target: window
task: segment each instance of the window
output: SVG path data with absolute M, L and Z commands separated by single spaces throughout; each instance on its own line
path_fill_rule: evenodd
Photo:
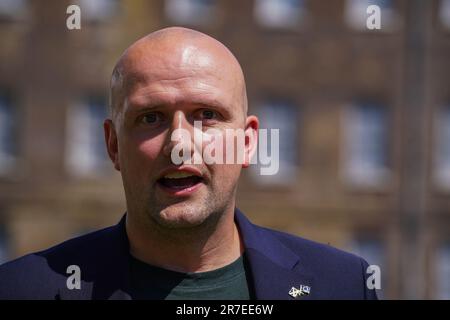
M 12 107 L 10 99 L 6 96 L 0 94 L 0 174 L 5 174 L 10 173 L 14 166 L 16 158 L 17 152 L 17 139 L 15 127 L 16 123 L 15 109 Z
M 438 13 L 440 22 L 446 29 L 450 30 L 450 0 L 441 0 L 440 3 L 439 11 Z
M 435 183 L 441 188 L 445 189 L 450 190 L 450 104 L 440 109 L 436 117 L 435 136 L 434 161 L 434 170 L 433 174 Z
M 87 21 L 94 22 L 100 22 L 108 20 L 116 14 L 118 9 L 118 0 L 77 0 L 80 7 L 82 19 L 86 19 Z
M 450 243 L 446 243 L 448 244 L 442 246 L 437 250 L 436 255 L 436 271 L 435 273 L 436 277 L 435 282 L 437 287 L 435 291 L 437 299 L 450 299 Z
M 375 5 L 379 6 L 381 13 L 381 29 L 386 31 L 391 30 L 396 26 L 394 24 L 396 20 L 395 14 L 392 2 L 392 0 L 347 0 L 345 10 L 345 19 L 349 27 L 353 29 L 362 31 L 364 30 L 368 30 L 366 25 L 368 16 L 367 9 L 370 5 Z
M 257 113 L 260 121 L 260 125 L 258 149 L 257 155 L 258 165 L 254 166 L 252 171 L 258 182 L 264 184 L 288 185 L 294 183 L 297 177 L 297 163 L 298 137 L 297 133 L 298 123 L 298 111 L 295 105 L 282 101 L 272 101 L 261 105 L 257 110 Z M 265 175 L 261 175 L 261 168 L 269 168 L 278 169 L 275 174 Z M 274 133 L 270 129 L 277 129 L 279 133 L 278 146 L 272 143 Z M 267 150 L 264 150 L 262 140 L 266 135 Z M 278 159 L 273 152 L 277 148 Z M 266 129 L 266 134 L 260 129 Z M 275 144 L 278 141 L 274 140 Z
M 264 27 L 277 28 L 295 28 L 301 23 L 304 13 L 304 0 L 255 0 L 254 15 L 257 22 Z
M 389 174 L 388 163 L 388 141 L 387 118 L 387 112 L 385 108 L 377 105 L 369 104 L 361 104 L 349 107 L 344 114 L 343 129 L 343 142 L 342 171 L 345 181 L 350 184 L 360 187 L 376 187 L 381 186 L 388 182 Z
M 107 107 L 104 99 L 100 98 L 88 98 L 80 104 L 70 108 L 68 112 L 67 135 L 68 140 L 67 144 L 66 159 L 67 166 L 70 173 L 77 176 L 94 176 L 100 174 L 109 164 L 104 139 L 103 126 L 103 122 L 107 115 Z
M 22 17 L 26 14 L 27 4 L 27 0 L 0 0 L 0 20 L 5 20 L 16 19 L 20 17 Z
M 376 291 L 378 298 L 382 299 L 386 281 L 387 279 L 387 270 L 385 269 L 385 265 L 384 249 L 381 241 L 375 238 L 365 237 L 358 237 L 350 242 L 348 246 L 348 250 L 356 255 L 362 257 L 370 265 L 375 265 L 380 268 L 381 276 L 381 289 L 377 289 Z M 367 273 L 368 277 L 371 274 Z
M 6 227 L 4 223 L 0 219 L 0 264 L 1 264 L 9 260 L 9 249 L 7 233 Z
M 204 25 L 213 22 L 215 18 L 215 0 L 165 0 L 165 9 L 166 15 L 169 19 L 173 21 L 181 24 L 196 25 Z

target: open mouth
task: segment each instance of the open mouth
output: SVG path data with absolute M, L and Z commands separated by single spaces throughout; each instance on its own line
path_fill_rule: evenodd
M 179 171 L 181 172 L 174 172 L 167 174 L 163 177 L 157 180 L 158 184 L 166 188 L 174 190 L 181 190 L 191 188 L 202 182 L 203 178 L 192 173 L 185 172 Z

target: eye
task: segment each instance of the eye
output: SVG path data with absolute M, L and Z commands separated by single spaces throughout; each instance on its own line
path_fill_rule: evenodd
M 199 118 L 202 120 L 213 120 L 218 118 L 219 116 L 217 112 L 209 109 L 201 109 L 199 113 Z
M 213 119 L 215 116 L 215 112 L 211 110 L 203 110 L 202 113 L 202 117 L 205 119 Z
M 162 120 L 162 115 L 156 112 L 152 112 L 152 113 L 145 114 L 142 118 L 141 122 L 142 121 L 145 124 L 156 124 L 157 122 Z

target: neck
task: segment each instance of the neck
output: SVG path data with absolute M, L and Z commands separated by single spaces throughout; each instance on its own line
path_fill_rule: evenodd
M 159 228 L 151 224 L 139 223 L 132 214 L 127 213 L 126 229 L 130 245 L 130 252 L 135 258 L 152 265 L 179 272 L 203 272 L 213 270 L 229 264 L 239 258 L 243 251 L 243 246 L 240 238 L 238 229 L 234 221 L 234 206 L 216 218 L 212 215 L 202 225 L 191 228 L 173 229 Z

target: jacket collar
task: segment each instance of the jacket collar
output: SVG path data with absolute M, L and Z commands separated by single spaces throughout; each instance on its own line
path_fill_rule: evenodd
M 235 220 L 238 226 L 245 248 L 245 257 L 250 270 L 249 288 L 253 289 L 254 299 L 293 299 L 288 293 L 293 287 L 298 289 L 302 285 L 312 287 L 313 281 L 312 275 L 306 273 L 301 267 L 301 262 L 298 256 L 283 244 L 274 236 L 272 231 L 257 226 L 251 223 L 237 207 L 235 213 Z M 129 244 L 125 226 L 126 216 L 125 214 L 118 224 L 104 231 L 110 233 L 103 238 L 108 239 L 104 246 L 93 244 L 99 250 L 95 257 L 95 282 L 82 282 L 82 290 L 69 290 L 65 288 L 59 290 L 59 298 L 64 299 L 131 299 L 129 294 L 130 290 L 130 263 Z M 311 294 L 301 297 L 301 300 L 314 298 L 314 293 L 311 289 Z
M 297 255 L 278 240 L 273 234 L 273 232 L 261 227 L 252 224 L 239 209 L 235 209 L 235 220 L 238 226 L 244 243 L 245 251 L 245 255 L 250 268 L 251 281 L 253 282 L 254 294 L 256 299 L 295 299 L 289 295 L 289 291 L 293 288 L 299 289 L 301 285 L 305 285 L 311 288 L 313 284 L 313 276 L 305 272 L 302 268 L 301 260 Z M 312 289 L 310 294 L 299 297 L 301 300 L 314 298 L 314 292 Z

